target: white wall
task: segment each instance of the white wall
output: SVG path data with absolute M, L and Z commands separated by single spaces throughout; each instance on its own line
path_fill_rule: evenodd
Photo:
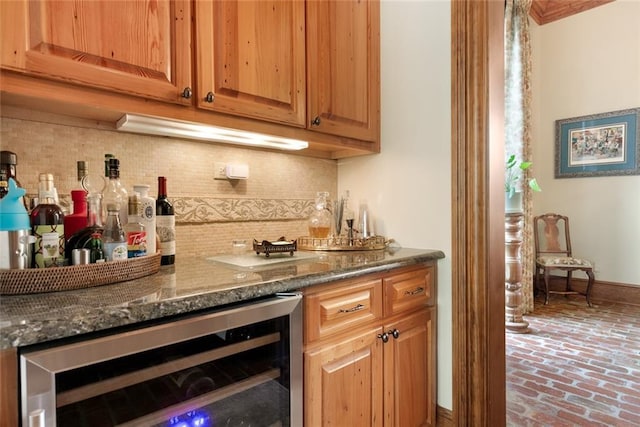
M 534 213 L 557 212 L 570 216 L 573 253 L 595 261 L 597 280 L 640 285 L 640 176 L 625 176 L 554 179 L 555 120 L 632 108 L 640 107 L 640 0 L 618 0 L 613 2 L 553 23 L 538 26 L 532 21 L 533 77 L 533 171 L 544 191 L 534 195 Z
M 377 233 L 394 239 L 404 247 L 441 249 L 447 257 L 439 262 L 437 331 L 438 337 L 438 405 L 452 410 L 451 259 L 451 137 L 450 94 L 451 82 L 450 59 L 450 1 L 413 1 L 383 0 L 381 4 L 381 33 L 382 147 L 381 154 L 338 161 L 338 181 L 339 193 L 350 190 L 356 214 L 358 201 L 365 200 L 375 218 Z

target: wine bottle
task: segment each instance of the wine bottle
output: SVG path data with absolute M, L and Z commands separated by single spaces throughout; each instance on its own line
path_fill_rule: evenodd
M 160 240 L 161 260 L 161 265 L 167 265 L 174 264 L 175 260 L 175 221 L 174 208 L 167 198 L 166 178 L 162 176 L 158 178 L 158 196 L 156 202 L 156 232 Z
M 18 187 L 22 187 L 16 177 L 16 173 L 17 155 L 11 151 L 4 151 L 0 151 L 0 198 L 2 198 L 7 194 L 8 190 L 8 182 L 11 177 L 15 180 Z
M 61 207 L 55 203 L 54 194 L 55 189 L 52 174 L 44 173 L 39 175 L 39 190 L 38 195 L 39 204 L 30 212 L 30 221 L 32 229 L 32 233 L 36 238 L 33 254 L 33 268 L 40 268 L 60 266 L 65 265 L 64 214 Z
M 120 221 L 119 214 L 119 210 L 116 204 L 111 203 L 107 205 L 107 219 L 104 227 L 103 238 L 103 244 L 105 259 L 108 261 L 119 261 L 126 260 L 128 255 L 127 250 L 127 243 L 125 233 Z
M 102 213 L 102 195 L 98 193 L 89 193 L 86 197 L 87 204 L 86 215 L 86 227 L 76 232 L 70 236 L 66 243 L 65 251 L 67 259 L 71 259 L 71 254 L 74 249 L 91 249 L 91 241 L 93 233 L 98 233 L 100 236 L 103 232 Z
M 128 205 L 128 223 L 124 227 L 127 243 L 128 258 L 135 258 L 147 255 L 147 235 L 145 227 L 139 220 L 139 214 L 141 205 L 140 201 L 140 197 L 138 193 L 135 193 L 131 196 L 129 196 Z

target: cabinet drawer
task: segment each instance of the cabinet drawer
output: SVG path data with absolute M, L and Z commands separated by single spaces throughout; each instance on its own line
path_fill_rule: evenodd
M 395 274 L 383 279 L 384 295 L 384 310 L 385 316 L 391 316 L 410 309 L 422 306 L 434 304 L 435 286 L 435 267 L 426 267 Z
M 311 342 L 331 335 L 382 318 L 382 284 L 380 279 L 374 279 L 350 284 L 346 283 L 342 286 L 305 295 L 305 342 Z

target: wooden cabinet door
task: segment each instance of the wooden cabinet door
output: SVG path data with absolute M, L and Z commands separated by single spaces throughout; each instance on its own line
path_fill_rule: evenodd
M 303 127 L 305 123 L 305 23 L 304 18 L 305 2 L 297 0 L 204 0 L 195 2 L 196 34 L 196 61 L 198 88 L 197 103 L 199 107 L 226 113 L 284 123 Z
M 435 326 L 435 310 L 426 308 L 418 312 L 385 326 L 385 330 L 389 335 L 389 340 L 384 347 L 385 369 L 384 374 L 385 388 L 385 426 L 406 427 L 435 426 L 436 403 Z M 391 331 L 397 330 L 399 335 L 395 339 Z
M 308 129 L 368 141 L 376 141 L 379 137 L 380 89 L 379 38 L 379 0 L 349 0 L 345 1 L 315 0 L 307 2 L 307 80 L 308 84 L 307 105 Z
M 327 343 L 315 349 L 307 351 L 304 356 L 305 370 L 305 426 L 339 426 L 362 427 L 381 426 L 383 410 L 382 387 L 382 340 L 376 336 L 382 332 L 379 327 L 372 327 L 343 339 Z
M 0 60 L 2 67 L 52 79 L 181 104 L 191 104 L 190 100 L 182 96 L 183 90 L 191 86 L 190 67 L 191 14 L 189 0 L 148 0 L 126 1 L 88 0 L 67 1 L 51 0 L 0 1 L 3 46 Z

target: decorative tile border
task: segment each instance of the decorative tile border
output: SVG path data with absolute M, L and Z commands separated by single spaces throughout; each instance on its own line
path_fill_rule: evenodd
M 226 199 L 216 198 L 188 197 L 174 197 L 172 199 L 177 223 L 201 223 L 255 221 L 268 221 L 302 219 L 308 218 L 314 208 L 314 201 L 306 199 L 246 199 L 230 198 Z

